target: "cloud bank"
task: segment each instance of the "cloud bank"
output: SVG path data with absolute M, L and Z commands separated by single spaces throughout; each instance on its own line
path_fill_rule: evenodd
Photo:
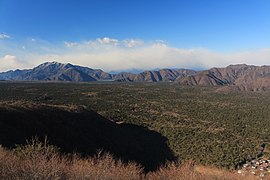
M 270 61 L 270 48 L 256 50 L 244 52 L 232 53 L 225 53 L 215 52 L 205 48 L 192 48 L 188 49 L 180 48 L 175 48 L 160 40 L 148 42 L 138 39 L 126 39 L 122 40 L 106 37 L 87 41 L 73 42 L 62 42 L 54 44 L 46 41 L 36 40 L 30 39 L 16 46 L 4 43 L 0 44 L 0 71 L 4 71 L 12 69 L 23 68 L 31 68 L 41 63 L 48 61 L 58 61 L 64 63 L 69 63 L 96 68 L 100 68 L 106 71 L 129 71 L 133 69 L 139 69 L 174 68 L 205 69 L 212 67 L 222 67 L 231 64 L 237 64 L 242 63 L 258 65 L 269 65 Z
M 0 58 L 0 67 L 1 67 L 0 69 L 5 70 L 10 70 L 15 68 L 16 67 L 22 67 L 23 65 L 22 63 L 17 60 L 16 56 L 11 55 L 7 54 L 9 55 L 5 55 L 4 57 Z

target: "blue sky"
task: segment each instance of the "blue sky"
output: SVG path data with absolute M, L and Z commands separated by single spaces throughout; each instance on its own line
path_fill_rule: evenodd
M 139 68 L 156 68 L 176 66 L 182 66 L 191 68 L 197 64 L 202 67 L 225 65 L 229 63 L 240 63 L 245 62 L 245 55 L 251 53 L 255 58 L 268 59 L 268 51 L 266 49 L 270 48 L 270 0 L 264 0 L 147 0 L 138 0 L 134 1 L 120 0 L 15 0 L 0 0 L 0 57 L 5 62 L 13 56 L 13 64 L 6 67 L 1 62 L 0 69 L 13 68 L 12 66 L 27 67 L 45 60 L 49 57 L 57 58 L 63 61 L 70 61 L 84 65 L 111 70 L 121 70 Z M 116 63 L 116 59 L 110 60 L 111 54 L 99 56 L 95 59 L 109 58 L 100 64 L 93 62 L 96 57 L 80 57 L 90 50 L 92 54 L 101 54 L 105 51 L 121 55 L 112 57 L 117 58 L 135 53 L 135 57 L 153 62 L 146 66 L 141 66 L 142 62 L 127 59 L 125 63 L 131 66 L 111 67 L 105 63 Z M 151 53 L 145 51 L 157 46 L 161 48 L 168 48 L 165 53 L 157 57 L 149 57 Z M 136 48 L 131 50 L 123 47 L 126 40 L 140 43 L 140 49 Z M 211 54 L 211 58 L 216 58 L 219 62 L 203 62 L 204 56 L 198 64 L 199 57 L 207 53 Z M 92 46 L 95 41 L 103 45 L 97 50 Z M 169 64 L 158 62 L 166 60 L 176 58 Z M 146 52 L 145 57 L 136 56 L 136 52 L 141 53 Z M 178 63 L 187 59 L 191 63 Z M 86 47 L 87 43 L 92 42 L 91 47 Z M 111 44 L 111 39 L 119 42 Z M 254 63 L 249 58 L 246 63 Z M 192 52 L 188 57 L 182 55 Z M 71 58 L 79 57 L 76 61 Z M 196 57 L 194 61 L 191 56 Z M 258 61 L 264 63 L 266 61 Z

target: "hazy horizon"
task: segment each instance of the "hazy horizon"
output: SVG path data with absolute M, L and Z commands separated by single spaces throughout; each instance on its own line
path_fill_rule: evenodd
M 158 71 L 164 69 L 168 69 L 175 70 L 184 69 L 198 71 L 203 71 L 208 70 L 212 68 L 224 68 L 233 65 L 242 65 L 255 66 L 257 65 L 249 64 L 242 63 L 240 64 L 230 64 L 226 66 L 218 67 L 214 66 L 207 69 L 208 68 L 191 68 L 173 67 L 167 67 L 163 68 L 163 67 L 151 69 L 137 69 L 135 68 L 126 70 L 112 71 L 105 71 L 108 73 L 112 74 L 116 74 L 125 72 L 130 73 L 137 74 L 141 73 L 145 71 Z M 48 63 L 54 63 L 67 64 L 71 64 L 77 66 L 85 67 L 90 68 L 92 68 L 93 67 L 86 66 L 82 66 L 84 65 L 74 63 L 66 62 L 67 63 L 60 62 L 56 60 L 51 60 L 53 61 L 45 61 L 32 67 L 26 68 L 21 68 L 23 69 L 18 68 L 14 69 L 10 69 L 6 71 L 0 71 L 0 73 L 3 73 L 11 71 L 22 70 L 27 70 L 35 68 L 43 64 Z M 94 69 L 98 69 L 103 70 L 102 68 L 93 68 Z M 259 65 L 262 66 L 270 66 L 270 65 Z

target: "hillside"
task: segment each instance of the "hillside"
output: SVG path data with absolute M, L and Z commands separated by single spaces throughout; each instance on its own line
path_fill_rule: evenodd
M 167 139 L 157 132 L 151 131 L 146 128 L 130 124 L 117 124 L 104 118 L 95 112 L 79 107 L 55 106 L 29 103 L 25 102 L 0 102 L 0 144 L 5 147 L 12 148 L 17 144 L 25 144 L 27 139 L 34 137 L 39 137 L 39 139 L 44 139 L 46 135 L 50 143 L 60 148 L 65 153 L 71 153 L 75 152 L 92 157 L 99 149 L 109 153 L 125 161 L 134 161 L 143 166 L 147 172 L 149 170 L 154 170 L 160 165 L 175 158 L 167 145 Z
M 197 74 L 178 79 L 176 82 L 182 85 L 187 85 L 198 86 L 196 85 L 205 86 L 231 86 L 228 88 L 233 89 L 253 91 L 264 91 L 270 89 L 270 66 L 254 66 L 243 64 L 238 65 L 231 65 L 225 68 L 212 68 L 208 70 L 198 72 Z
M 56 62 L 46 62 L 32 69 L 26 70 L 19 70 L 11 71 L 0 73 L 0 79 L 5 80 L 27 81 L 64 81 L 83 82 L 96 81 L 102 79 L 110 78 L 110 75 L 100 70 L 96 70 L 84 67 L 76 66 L 75 66 L 71 64 L 64 64 Z
M 99 179 L 122 180 L 154 180 L 158 179 L 179 180 L 227 180 L 239 180 L 243 179 L 243 175 L 238 174 L 220 169 L 203 166 L 198 166 L 191 162 L 181 163 L 183 164 L 175 163 L 170 163 L 156 171 L 145 174 L 140 166 L 134 163 L 123 163 L 121 160 L 113 158 L 110 154 L 106 154 L 93 157 L 82 158 L 77 155 L 67 156 L 59 154 L 56 148 L 49 144 L 45 144 L 35 139 L 24 146 L 20 146 L 12 151 L 0 147 L 0 179 L 11 180 L 18 179 L 22 180 L 37 179 L 59 179 L 63 180 L 70 179 Z M 250 180 L 258 179 L 251 175 L 244 175 L 244 178 Z
M 263 155 L 265 158 L 270 158 L 269 130 L 270 126 L 269 116 L 270 108 L 269 103 L 270 99 L 269 92 L 241 92 L 221 93 L 216 91 L 220 86 L 213 86 L 209 87 L 201 86 L 180 86 L 175 83 L 83 83 L 79 84 L 75 83 L 62 83 L 0 82 L 0 97 L 2 101 L 29 101 L 35 104 L 47 104 L 50 106 L 53 104 L 58 106 L 71 104 L 86 107 L 86 109 L 91 109 L 104 117 L 116 127 L 121 127 L 121 131 L 129 127 L 139 132 L 130 138 L 130 131 L 125 133 L 117 134 L 122 138 L 132 139 L 145 145 L 140 145 L 136 146 L 150 153 L 149 157 L 162 156 L 159 154 L 151 154 L 157 151 L 155 144 L 162 141 L 161 146 L 163 146 L 165 141 L 178 159 L 182 160 L 193 160 L 198 163 L 231 169 L 235 169 L 245 162 Z M 129 150 L 132 146 L 134 141 L 124 140 L 122 142 L 127 142 L 123 147 L 130 145 Z M 157 134 L 158 141 L 153 141 L 148 134 Z M 149 130 L 141 132 L 139 127 L 147 127 Z M 110 138 L 116 138 L 108 133 L 101 131 Z M 261 146 L 266 145 L 265 151 L 261 153 Z M 56 114 L 48 113 L 52 118 Z M 36 114 L 33 110 L 30 114 Z M 96 127 L 93 132 L 97 132 Z M 146 148 L 147 143 L 150 147 Z M 88 134 L 93 131 L 87 131 Z M 138 153 L 147 155 L 147 153 Z M 126 124 L 134 124 L 131 126 Z
M 32 69 L 24 70 L 19 70 L 4 72 L 0 73 L 0 80 L 31 81 L 61 81 L 80 82 L 103 81 L 108 81 L 141 82 L 146 82 L 169 81 L 173 81 L 177 78 L 195 74 L 195 71 L 189 70 L 179 69 L 181 70 L 162 69 L 158 71 L 147 71 L 137 74 L 128 73 L 110 74 L 103 71 L 99 69 L 93 69 L 86 67 L 78 66 L 70 64 L 64 64 L 56 62 L 46 62 Z
M 192 70 L 180 69 L 172 70 L 174 69 L 162 69 L 158 71 L 145 71 L 141 73 L 137 74 L 127 73 L 121 73 L 114 76 L 114 78 L 116 81 L 127 82 L 170 82 L 174 81 L 178 78 L 186 77 L 191 75 L 195 75 L 196 73 L 196 72 Z

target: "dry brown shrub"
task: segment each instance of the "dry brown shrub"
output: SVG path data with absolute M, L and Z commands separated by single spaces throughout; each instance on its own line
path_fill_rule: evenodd
M 61 158 L 58 154 L 53 155 L 48 158 L 46 155 L 42 154 L 37 155 L 37 153 L 36 152 L 35 156 L 27 157 L 19 157 L 17 156 L 12 152 L 7 151 L 2 148 L 1 147 L 0 154 L 0 179 L 16 179 L 21 180 L 36 179 L 65 179 L 68 177 L 66 176 L 67 164 L 65 158 Z
M 13 175 L 17 172 L 18 167 L 19 159 L 14 156 L 10 153 L 5 150 L 1 147 L 0 148 L 0 179 L 12 179 Z M 15 179 L 14 177 L 13 179 Z
M 156 180 L 209 180 L 239 180 L 246 179 L 248 180 L 259 179 L 258 177 L 245 175 L 245 176 L 228 171 L 206 166 L 197 166 L 191 161 L 186 162 L 181 165 L 178 163 L 169 163 L 165 166 L 161 167 L 158 171 L 149 173 L 144 176 L 142 168 L 134 163 L 130 163 L 126 164 L 119 160 L 114 159 L 110 154 L 97 155 L 96 157 L 88 158 L 82 158 L 78 155 L 74 155 L 70 157 L 61 157 L 57 152 L 47 154 L 40 150 L 40 145 L 35 145 L 39 147 L 28 146 L 32 150 L 34 155 L 18 156 L 17 152 L 6 150 L 0 146 L 0 179 L 11 180 L 45 179 L 74 179 L 85 180 L 83 179 L 128 180 L 130 179 L 135 180 L 139 179 Z M 267 175 L 263 180 L 270 179 Z M 44 152 L 48 152 L 47 148 Z
M 142 168 L 137 165 L 134 163 L 130 163 L 126 164 L 119 160 L 115 160 L 110 154 L 105 154 L 101 156 L 97 156 L 93 158 L 82 159 L 78 157 L 73 158 L 73 162 L 70 169 L 70 175 L 71 179 L 114 179 L 118 180 L 124 179 L 122 180 L 135 179 L 142 179 L 142 176 L 143 172 Z
M 146 179 L 151 180 L 204 180 L 243 180 L 241 179 L 250 180 L 254 180 L 259 178 L 251 175 L 247 175 L 245 176 L 237 174 L 234 172 L 227 171 L 215 168 L 204 166 L 195 166 L 194 162 L 190 161 L 187 161 L 181 165 L 178 163 L 170 163 L 165 166 L 161 167 L 158 171 L 149 173 L 147 174 Z M 268 178 L 263 178 L 266 179 Z
M 200 174 L 195 172 L 194 169 L 194 163 L 191 161 L 189 161 L 182 165 L 181 165 L 178 163 L 169 163 L 165 166 L 161 167 L 157 172 L 153 172 L 149 173 L 146 177 L 147 179 L 152 180 L 156 179 L 159 180 L 163 179 L 180 180 L 199 179 L 206 179 Z
M 134 163 L 130 163 L 126 164 L 119 160 L 115 160 L 111 155 L 105 154 L 101 156 L 97 156 L 92 158 L 81 158 L 75 154 L 72 158 L 61 157 L 58 153 L 50 154 L 50 156 L 39 150 L 40 147 L 33 148 L 32 145 L 26 147 L 31 147 L 31 150 L 34 150 L 33 155 L 29 154 L 29 150 L 26 156 L 18 156 L 18 152 L 13 152 L 0 148 L 0 179 L 14 180 L 43 179 L 116 179 L 114 180 L 123 179 L 142 179 L 143 170 L 139 166 Z M 38 148 L 38 152 L 36 151 Z

